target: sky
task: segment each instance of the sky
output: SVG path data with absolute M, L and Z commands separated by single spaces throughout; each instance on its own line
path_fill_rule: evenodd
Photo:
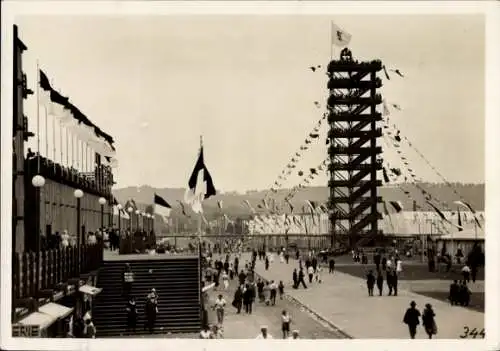
M 219 191 L 242 191 L 269 188 L 325 111 L 327 77 L 324 69 L 331 58 L 330 26 L 331 20 L 353 36 L 349 46 L 357 60 L 381 59 L 388 68 L 398 68 L 405 78 L 392 74 L 389 82 L 379 73 L 384 82 L 381 92 L 387 101 L 401 106 L 401 111 L 391 111 L 390 120 L 448 181 L 484 183 L 484 69 L 484 18 L 480 15 L 428 15 L 256 16 L 217 15 L 185 16 L 131 16 L 127 17 L 67 16 L 26 16 L 17 18 L 20 37 L 28 48 L 23 58 L 30 85 L 36 87 L 36 62 L 46 72 L 54 87 L 73 102 L 91 120 L 116 140 L 118 167 L 114 170 L 118 188 L 128 186 L 185 187 L 196 160 L 200 135 L 203 135 L 205 162 Z M 326 124 L 321 128 L 321 137 L 303 157 L 297 168 L 306 170 L 317 165 L 326 158 Z M 404 152 L 419 179 L 436 182 L 441 179 L 422 158 L 409 147 Z M 33 95 L 24 106 L 32 127 L 36 124 L 36 100 Z M 385 151 L 384 157 L 392 166 L 400 162 L 394 150 L 381 143 Z M 295 171 L 284 186 L 297 185 L 299 178 Z M 326 185 L 326 175 L 321 175 L 311 185 Z M 314 73 L 308 68 L 313 65 L 323 65 Z M 334 55 L 338 57 L 340 49 L 334 48 Z M 321 109 L 315 106 L 314 101 L 320 101 Z

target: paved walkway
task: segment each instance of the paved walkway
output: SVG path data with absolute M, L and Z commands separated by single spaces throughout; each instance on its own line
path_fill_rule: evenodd
M 458 339 L 463 333 L 465 325 L 470 329 L 475 328 L 479 331 L 484 328 L 484 314 L 464 308 L 450 305 L 444 302 L 417 294 L 404 289 L 399 289 L 398 296 L 380 296 L 368 297 L 365 280 L 344 273 L 336 272 L 332 275 L 323 272 L 322 276 L 323 282 L 310 284 L 307 289 L 300 288 L 296 290 L 291 288 L 292 282 L 292 270 L 298 266 L 297 261 L 291 259 L 288 265 L 275 260 L 268 271 L 264 270 L 264 261 L 257 261 L 256 268 L 256 273 L 269 280 L 283 280 L 286 287 L 285 292 L 311 310 L 340 329 L 354 338 L 362 338 L 409 339 L 407 326 L 402 323 L 404 312 L 409 306 L 410 301 L 414 300 L 417 304 L 417 308 L 422 311 L 426 303 L 430 303 L 435 311 L 438 333 L 435 337 L 439 339 Z M 417 332 L 417 338 L 426 338 L 424 331 L 420 326 Z M 243 262 L 249 256 L 244 256 Z M 386 283 L 383 289 L 387 290 Z
M 298 329 L 300 332 L 300 337 L 304 339 L 335 339 L 344 338 L 344 336 L 331 328 L 328 324 L 323 323 L 315 318 L 303 308 L 288 299 L 277 300 L 276 306 L 266 306 L 262 303 L 257 302 L 253 306 L 253 314 L 246 314 L 243 309 L 242 314 L 237 314 L 235 309 L 231 304 L 237 284 L 237 280 L 230 281 L 230 286 L 227 291 L 222 288 L 222 283 L 217 291 L 212 290 L 209 297 L 211 306 L 219 293 L 223 294 L 224 298 L 228 304 L 225 310 L 225 316 L 223 326 L 225 339 L 254 339 L 260 332 L 261 325 L 267 325 L 269 329 L 269 333 L 276 339 L 282 339 L 281 328 L 281 321 L 280 316 L 283 309 L 287 310 L 292 318 L 291 330 Z M 210 323 L 215 322 L 215 312 L 209 310 L 209 319 Z

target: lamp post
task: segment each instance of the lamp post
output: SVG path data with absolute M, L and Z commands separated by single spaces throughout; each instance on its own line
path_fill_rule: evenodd
M 136 230 L 140 230 L 139 221 L 140 211 L 138 210 L 135 211 L 136 217 Z
M 77 228 L 76 232 L 77 238 L 77 248 L 78 252 L 77 256 L 78 260 L 78 270 L 80 266 L 82 238 L 81 227 L 81 220 L 80 216 L 81 208 L 81 199 L 84 195 L 82 190 L 78 189 L 77 188 L 74 192 L 74 197 L 76 198 L 77 202 L 76 208 L 77 210 L 77 222 L 76 224 Z
M 144 212 L 141 213 L 142 219 L 142 227 L 145 232 L 147 230 L 146 225 L 146 213 Z
M 122 208 L 123 208 L 121 204 L 119 204 L 117 205 L 118 215 L 118 233 L 120 236 L 121 226 L 121 212 Z
M 104 197 L 100 197 L 98 201 L 100 205 L 101 214 L 100 223 L 101 231 L 104 227 L 104 206 L 106 203 L 107 202 L 105 198 Z
M 133 208 L 128 206 L 127 211 L 129 214 L 129 230 L 131 233 L 132 229 L 132 216 Z
M 32 179 L 32 184 L 35 188 L 35 226 L 34 231 L 36 235 L 35 247 L 35 251 L 37 256 L 36 265 L 36 277 L 35 281 L 36 287 L 36 293 L 38 297 L 39 286 L 40 284 L 40 262 L 39 258 L 41 247 L 40 217 L 40 195 L 41 189 L 45 184 L 45 180 L 43 176 L 39 175 L 35 175 Z

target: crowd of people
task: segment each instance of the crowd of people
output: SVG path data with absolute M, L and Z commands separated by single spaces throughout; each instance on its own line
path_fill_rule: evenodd
M 214 257 L 214 253 L 208 249 L 206 253 L 205 275 L 204 286 L 212 286 L 215 291 L 221 288 L 227 292 L 230 281 L 236 280 L 237 284 L 231 304 L 235 309 L 237 314 L 243 313 L 251 315 L 257 302 L 264 308 L 268 306 L 276 306 L 278 297 L 283 300 L 285 286 L 283 282 L 268 281 L 255 276 L 255 267 L 257 259 L 265 260 L 267 268 L 274 259 L 272 255 L 264 250 L 253 250 L 250 261 L 245 262 L 244 266 L 240 270 L 241 244 L 237 244 L 230 247 L 226 247 L 224 259 Z M 219 292 L 211 307 L 216 313 L 216 322 L 210 325 L 207 312 L 203 327 L 199 337 L 204 339 L 223 338 L 223 327 L 227 302 Z M 299 330 L 293 330 L 290 336 L 291 315 L 284 309 L 280 315 L 282 335 L 283 339 L 297 339 L 299 335 Z M 270 339 L 274 338 L 268 333 L 267 326 L 262 326 L 257 339 Z M 219 285 L 221 279 L 224 286 Z M 233 254 L 235 259 L 230 260 Z M 205 295 L 204 301 L 208 300 Z M 283 252 L 283 261 L 285 261 Z
M 77 235 L 66 230 L 61 231 L 63 232 L 56 231 L 41 235 L 41 244 L 43 250 L 50 250 L 71 247 L 76 247 L 77 243 Z M 97 230 L 85 233 L 85 242 L 88 244 L 95 244 L 99 242 L 103 243 L 105 248 L 108 248 L 114 250 L 119 248 L 119 234 L 116 229 L 108 228 L 101 228 Z

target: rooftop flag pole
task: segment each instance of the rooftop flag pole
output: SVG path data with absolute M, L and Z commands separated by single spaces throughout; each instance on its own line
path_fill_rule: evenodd
M 198 222 L 197 224 L 198 238 L 199 250 L 201 254 L 202 242 L 202 211 L 200 211 L 197 218 Z M 204 136 L 200 135 L 200 146 L 199 154 L 200 156 L 203 151 L 203 137 Z
M 37 107 L 36 111 L 37 127 L 37 174 L 41 173 L 40 172 L 40 105 L 40 94 L 39 90 L 40 84 L 40 75 L 39 62 L 37 59 L 36 63 L 37 75 L 37 89 L 36 93 Z
M 331 20 L 330 23 L 330 44 L 329 42 L 330 48 L 330 60 L 333 60 L 333 37 L 334 33 L 333 20 Z

